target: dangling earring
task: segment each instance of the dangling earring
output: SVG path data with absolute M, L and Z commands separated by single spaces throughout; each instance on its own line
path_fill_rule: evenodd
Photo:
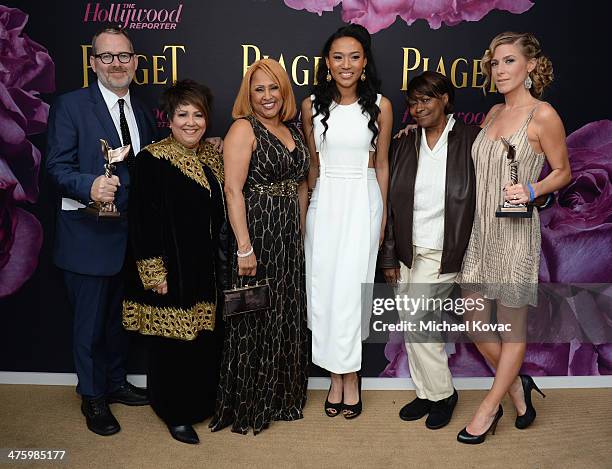
M 365 82 L 366 78 L 365 67 L 362 71 L 362 73 L 360 77 L 360 80 L 363 82 Z
M 329 69 L 328 69 L 326 77 L 326 81 L 329 82 L 333 81 L 332 80 L 332 77 Z
M 528 74 L 524 81 L 524 86 L 526 89 L 530 89 L 532 86 L 533 82 L 529 74 Z

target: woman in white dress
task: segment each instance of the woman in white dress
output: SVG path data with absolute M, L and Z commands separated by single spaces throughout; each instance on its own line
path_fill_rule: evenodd
M 312 332 L 312 362 L 330 372 L 331 384 L 325 404 L 325 413 L 332 418 L 342 412 L 346 419 L 356 417 L 361 413 L 360 378 L 362 342 L 368 335 L 370 296 L 362 286 L 373 283 L 378 250 L 382 242 L 386 219 L 386 205 L 388 182 L 388 154 L 392 125 L 392 110 L 390 101 L 378 93 L 380 86 L 371 50 L 371 38 L 366 29 L 356 24 L 339 28 L 325 43 L 322 54 L 325 60 L 319 64 L 314 94 L 302 102 L 302 124 L 311 156 L 309 187 L 314 188 L 307 213 L 305 246 L 308 325 Z

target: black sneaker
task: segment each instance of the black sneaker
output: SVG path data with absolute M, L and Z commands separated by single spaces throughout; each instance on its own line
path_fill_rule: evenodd
M 432 403 L 431 409 L 425 423 L 427 428 L 432 429 L 440 429 L 447 425 L 451 420 L 453 412 L 458 400 L 458 394 L 456 390 L 454 390 L 453 394 L 447 398 Z
M 82 400 L 81 410 L 86 419 L 87 428 L 95 433 L 104 436 L 108 436 L 116 433 L 120 431 L 120 427 L 118 422 L 113 415 L 104 397 L 93 399 L 83 397 Z
M 404 406 L 402 408 L 399 413 L 400 418 L 405 421 L 411 421 L 420 419 L 429 413 L 433 402 L 427 399 L 422 399 L 417 397 L 412 401 Z

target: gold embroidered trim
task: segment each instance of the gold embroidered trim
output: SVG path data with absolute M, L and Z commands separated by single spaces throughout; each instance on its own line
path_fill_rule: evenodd
M 201 302 L 187 309 L 168 307 L 157 307 L 138 303 L 131 301 L 123 301 L 123 326 L 126 330 L 135 331 L 145 335 L 150 335 L 190 341 L 196 338 L 199 331 L 206 330 L 212 331 L 215 327 L 215 315 L 216 307 L 215 303 Z
M 267 184 L 254 184 L 250 186 L 251 191 L 261 194 L 266 194 L 274 196 L 297 196 L 297 189 L 299 184 L 293 180 L 283 180 L 283 181 Z
M 136 261 L 138 271 L 141 280 L 146 291 L 147 290 L 153 288 L 163 282 L 166 278 L 167 272 L 161 257 L 150 258 Z
M 154 157 L 167 160 L 185 175 L 210 191 L 210 185 L 202 166 L 203 163 L 210 168 L 220 183 L 223 183 L 224 179 L 223 164 L 221 155 L 214 149 L 213 145 L 203 141 L 196 150 L 191 150 L 186 148 L 175 140 L 171 135 L 161 141 L 148 145 L 145 149 L 151 153 Z
M 212 170 L 221 185 L 224 181 L 224 172 L 223 159 L 221 154 L 215 149 L 213 145 L 205 141 L 201 146 L 201 150 L 199 154 L 201 161 Z

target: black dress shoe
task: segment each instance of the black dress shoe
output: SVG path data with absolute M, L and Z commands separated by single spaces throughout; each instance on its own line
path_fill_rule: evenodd
M 199 438 L 197 434 L 192 425 L 180 425 L 174 426 L 168 425 L 168 428 L 173 438 L 181 442 L 189 444 L 199 444 Z
M 434 402 L 431 407 L 428 418 L 427 418 L 425 423 L 427 428 L 432 429 L 439 429 L 447 425 L 451 420 L 453 412 L 458 400 L 458 394 L 456 390 L 454 390 L 453 394 L 447 398 Z
M 120 431 L 120 425 L 111 412 L 109 407 L 104 397 L 93 399 L 83 397 L 82 400 L 81 410 L 86 419 L 86 422 L 88 429 L 97 434 L 104 436 L 108 436 L 116 433 Z
M 516 417 L 515 423 L 515 427 L 519 429 L 525 429 L 532 424 L 536 417 L 536 411 L 532 403 L 531 396 L 531 391 L 535 389 L 543 398 L 545 395 L 536 384 L 531 376 L 527 375 L 519 375 L 522 384 L 526 406 L 526 410 L 524 414 Z
M 473 435 L 468 432 L 467 431 L 465 426 L 457 436 L 457 441 L 467 444 L 480 444 L 484 442 L 490 430 L 493 436 L 495 433 L 498 422 L 503 415 L 503 409 L 501 405 L 499 405 L 498 410 L 490 426 L 483 434 L 479 435 Z
M 148 405 L 149 403 L 146 389 L 139 388 L 126 381 L 126 382 L 117 389 L 106 396 L 107 403 L 119 403 L 131 406 L 137 406 Z
M 427 399 L 422 399 L 417 397 L 412 401 L 404 406 L 402 408 L 399 413 L 400 418 L 405 421 L 411 421 L 420 419 L 429 413 L 433 402 Z

